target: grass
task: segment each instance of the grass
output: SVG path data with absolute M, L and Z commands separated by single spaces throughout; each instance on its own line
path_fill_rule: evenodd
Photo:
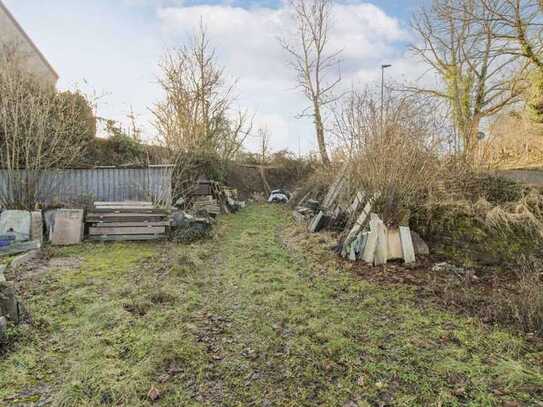
M 537 351 L 523 338 L 501 329 L 484 327 L 478 321 L 435 309 L 417 299 L 414 291 L 404 287 L 382 287 L 357 279 L 349 271 L 332 268 L 323 274 L 321 266 L 300 252 L 287 249 L 280 238 L 283 229 L 290 226 L 287 214 L 279 207 L 253 206 L 237 215 L 221 217 L 216 239 L 188 246 L 169 244 L 90 244 L 54 251 L 54 257 L 80 258 L 79 266 L 51 268 L 47 273 L 24 280 L 19 288 L 33 317 L 33 324 L 15 329 L 10 336 L 17 341 L 0 360 L 0 405 L 31 404 L 48 400 L 54 406 L 149 405 L 148 390 L 154 386 L 161 395 L 155 404 L 167 406 L 365 406 L 382 405 L 407 406 L 493 406 L 515 401 L 522 405 L 543 405 L 543 354 Z

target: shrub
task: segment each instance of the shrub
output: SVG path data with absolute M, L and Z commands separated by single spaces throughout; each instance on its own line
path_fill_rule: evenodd
M 440 139 L 436 129 L 440 128 L 435 115 L 435 107 L 429 100 L 413 95 L 389 95 L 386 100 L 386 120 L 382 121 L 379 106 L 381 101 L 378 96 L 367 90 L 363 92 L 354 91 L 346 101 L 342 111 L 338 118 L 335 131 L 339 136 L 343 154 L 350 162 L 348 175 L 353 192 L 358 190 L 371 194 L 378 193 L 379 197 L 373 209 L 382 215 L 384 223 L 394 226 L 404 221 L 410 207 L 427 199 L 428 194 L 435 186 L 441 173 L 438 151 Z
M 505 266 L 518 264 L 518 259 L 522 256 L 530 256 L 543 257 L 543 198 L 533 190 L 520 200 L 500 205 L 494 205 L 483 199 L 473 202 L 466 200 L 444 200 L 432 201 L 422 205 L 412 205 L 411 210 L 410 226 L 422 235 L 432 248 L 432 252 L 442 257 L 465 266 L 486 265 Z

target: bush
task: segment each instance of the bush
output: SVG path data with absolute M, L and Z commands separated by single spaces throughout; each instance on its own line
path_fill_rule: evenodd
M 426 240 L 431 247 L 433 253 L 443 258 L 468 267 L 484 265 L 505 266 L 518 264 L 518 259 L 523 256 L 534 256 L 543 259 L 543 197 L 533 191 L 520 200 L 500 205 L 494 205 L 483 199 L 473 202 L 466 200 L 444 200 L 429 202 L 423 205 L 415 205 L 411 207 L 410 226 Z
M 343 112 L 337 120 L 338 124 L 335 131 L 340 137 L 343 153 L 349 162 L 349 178 L 353 194 L 358 190 L 370 194 L 378 194 L 379 198 L 373 209 L 380 214 L 386 225 L 395 226 L 405 221 L 408 208 L 426 199 L 428 192 L 433 189 L 441 174 L 440 168 L 442 164 L 438 158 L 439 136 L 436 132 L 435 106 L 427 99 L 411 95 L 389 95 L 386 100 L 386 121 L 382 121 L 379 112 L 380 98 L 372 92 L 366 91 L 361 93 L 355 91 L 347 100 Z
M 520 183 L 502 176 L 483 174 L 478 175 L 474 174 L 473 179 L 466 192 L 474 201 L 483 198 L 493 204 L 501 204 L 518 201 L 521 199 L 525 191 L 525 187 Z

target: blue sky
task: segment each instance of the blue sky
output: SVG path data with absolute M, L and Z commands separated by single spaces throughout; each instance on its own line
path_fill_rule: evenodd
M 236 106 L 254 112 L 256 126 L 267 126 L 272 132 L 271 144 L 274 149 L 312 150 L 314 146 L 311 119 L 295 119 L 296 115 L 306 106 L 305 101 L 294 88 L 294 79 L 285 62 L 285 56 L 277 43 L 277 36 L 291 29 L 283 2 L 269 0 L 248 2 L 239 0 L 222 1 L 137 0 L 3 0 L 60 75 L 59 87 L 63 89 L 78 87 L 97 96 L 98 115 L 123 122 L 132 108 L 149 139 L 155 134 L 148 108 L 161 98 L 161 92 L 156 83 L 157 65 L 166 50 L 183 44 L 202 18 L 205 22 L 221 63 L 232 78 L 238 78 Z M 369 0 L 338 3 L 334 11 L 334 29 L 331 41 L 333 47 L 343 48 L 342 67 L 343 87 L 370 85 L 379 78 L 380 63 L 391 63 L 390 76 L 412 78 L 420 74 L 421 69 L 406 56 L 405 46 L 411 39 L 407 26 L 411 13 L 421 2 L 413 0 Z M 258 143 L 255 138 L 248 142 L 249 149 Z

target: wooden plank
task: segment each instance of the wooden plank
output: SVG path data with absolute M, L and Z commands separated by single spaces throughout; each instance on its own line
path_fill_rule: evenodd
M 336 179 L 328 191 L 326 196 L 321 206 L 324 210 L 329 210 L 339 195 L 345 185 L 345 178 L 348 166 L 348 163 L 345 163 L 339 173 Z
M 128 213 L 151 214 L 165 214 L 169 213 L 166 210 L 158 208 L 134 208 L 127 207 L 123 208 L 116 209 L 106 208 L 96 208 L 91 211 L 89 211 L 89 215 L 97 214 L 116 213 Z
M 400 226 L 400 236 L 402 248 L 403 256 L 405 263 L 413 263 L 416 261 L 415 256 L 413 243 L 410 228 L 405 226 Z
M 116 223 L 136 223 L 157 222 L 166 221 L 166 219 L 161 217 L 151 218 L 124 217 L 122 218 L 107 218 L 103 219 L 97 218 L 88 218 L 86 221 L 87 224 L 94 224 L 111 223 L 115 222 Z
M 99 228 L 102 227 L 147 227 L 151 226 L 155 227 L 164 226 L 170 226 L 170 222 L 168 221 L 149 222 L 145 221 L 139 222 L 96 222 L 90 226 Z
M 137 219 L 158 219 L 163 218 L 169 216 L 166 214 L 155 214 L 133 213 L 105 213 L 101 214 L 97 213 L 88 213 L 86 219 L 122 219 L 126 218 Z
M 120 217 L 153 217 L 168 216 L 168 213 L 163 212 L 151 213 L 144 213 L 136 211 L 122 212 L 120 213 L 109 211 L 101 213 L 99 212 L 88 212 L 86 217 L 113 217 L 111 218 Z
M 89 228 L 89 233 L 91 236 L 98 235 L 132 235 L 155 234 L 161 234 L 165 233 L 165 227 L 147 227 L 93 227 Z
M 94 202 L 94 206 L 138 206 L 153 207 L 153 203 L 152 202 L 140 201 L 121 201 L 117 202 Z
M 114 212 L 114 211 L 129 210 L 136 212 L 149 210 L 156 209 L 161 209 L 159 208 L 148 207 L 142 206 L 97 206 L 95 207 L 94 207 L 93 211 L 106 211 L 108 210 Z
M 166 239 L 166 235 L 109 235 L 107 236 L 89 236 L 89 240 L 96 241 L 136 241 L 157 240 L 161 240 Z
M 365 194 L 361 192 L 357 192 L 357 193 L 352 203 L 346 212 L 350 216 L 358 211 L 359 206 L 363 203 L 365 198 Z

